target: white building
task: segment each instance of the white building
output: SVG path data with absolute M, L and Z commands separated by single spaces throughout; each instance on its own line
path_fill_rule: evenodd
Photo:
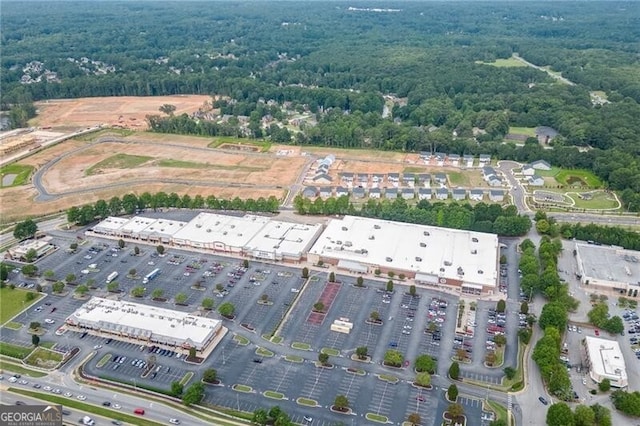
M 581 242 L 576 242 L 575 249 L 578 268 L 577 274 L 586 289 L 629 292 L 629 288 L 635 290 L 640 289 L 640 251 L 627 250 L 617 247 L 603 246 Z
M 435 287 L 443 287 L 469 294 L 492 294 L 496 288 L 499 253 L 498 239 L 496 235 L 365 218 L 349 216 L 339 219 L 332 219 L 311 249 L 307 259 L 315 263 L 321 260 L 326 264 L 330 264 L 352 272 L 372 273 L 378 270 L 385 275 L 390 271 L 415 279 L 419 283 Z
M 187 350 L 194 346 L 199 354 L 210 352 L 212 348 L 227 331 L 221 324 L 219 320 L 196 316 L 184 312 L 123 301 L 93 297 L 84 304 L 66 319 L 66 327 L 80 331 L 86 331 L 93 334 L 125 341 L 134 341 L 147 345 L 158 345 L 166 348 Z
M 599 383 L 605 379 L 609 379 L 612 387 L 625 388 L 628 386 L 628 380 L 624 358 L 619 346 L 618 342 L 601 338 L 586 336 L 584 340 L 587 356 L 587 361 L 589 365 L 589 375 L 595 382 Z

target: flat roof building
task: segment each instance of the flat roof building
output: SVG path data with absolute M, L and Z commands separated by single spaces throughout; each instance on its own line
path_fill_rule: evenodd
M 586 348 L 587 358 L 589 365 L 589 375 L 595 382 L 599 383 L 606 379 L 610 380 L 611 386 L 619 388 L 624 388 L 628 386 L 628 380 L 624 358 L 619 346 L 618 342 L 601 338 L 586 336 L 584 340 L 584 344 Z
M 640 289 L 640 252 L 624 249 L 619 247 L 603 246 L 581 242 L 576 242 L 575 246 L 578 269 L 577 273 L 582 283 L 587 288 L 628 292 L 629 289 Z
M 321 224 L 302 224 L 278 221 L 271 221 L 265 224 L 243 248 L 243 253 L 248 256 L 256 258 L 271 260 L 291 260 L 296 261 L 306 256 L 307 252 L 322 230 Z
M 98 297 L 93 297 L 85 303 L 66 319 L 66 326 L 101 336 L 108 336 L 118 340 L 139 342 L 149 345 L 161 345 L 167 347 L 187 350 L 193 346 L 201 354 L 210 352 L 227 330 L 221 324 L 219 320 L 196 316 L 189 313 L 124 301 L 106 299 Z
M 352 271 L 374 273 L 377 269 L 383 274 L 393 271 L 397 275 L 401 273 L 425 285 L 455 289 L 467 294 L 492 294 L 495 290 L 498 274 L 499 248 L 497 235 L 365 218 L 349 216 L 339 219 L 332 219 L 311 249 L 307 259 L 315 263 L 319 261 Z

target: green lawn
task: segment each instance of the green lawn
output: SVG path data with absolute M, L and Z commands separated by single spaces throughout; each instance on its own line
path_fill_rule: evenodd
M 46 376 L 48 374 L 46 373 L 29 369 L 17 364 L 11 362 L 0 360 L 0 369 L 3 371 L 8 371 L 31 377 L 37 378 Z
M 4 325 L 5 328 L 13 330 L 17 330 L 21 329 L 24 325 L 22 323 L 11 321 L 10 321 Z
M 367 413 L 365 416 L 367 420 L 380 423 L 386 423 L 388 422 L 388 418 L 384 416 L 373 413 Z
M 307 406 L 314 407 L 318 406 L 318 404 L 315 400 L 307 398 L 299 397 L 296 401 L 299 405 L 303 405 Z
M 11 187 L 23 185 L 27 183 L 35 167 L 32 166 L 16 164 L 13 164 L 7 165 L 0 168 L 0 187 Z M 6 186 L 2 184 L 2 179 L 6 175 L 16 175 L 14 178 L 12 183 L 7 185 Z
M 285 360 L 291 362 L 297 363 L 301 363 L 305 360 L 302 357 L 294 355 L 287 355 L 286 357 L 285 355 Z
M 190 371 L 184 375 L 180 381 L 180 385 L 181 384 L 184 386 L 189 382 L 194 375 L 194 373 Z
M 240 384 L 236 384 L 232 386 L 232 389 L 239 392 L 249 393 L 253 391 L 253 388 L 249 386 Z
M 63 355 L 57 352 L 43 348 L 38 348 L 34 351 L 25 359 L 25 363 L 30 365 L 39 367 L 44 368 L 53 368 L 59 364 L 63 360 Z
M 399 382 L 399 379 L 396 377 L 392 375 L 385 374 L 381 374 L 377 377 L 381 380 L 387 382 L 391 384 L 395 384 Z
M 469 177 L 466 173 L 456 172 L 448 172 L 448 177 L 451 184 L 457 186 L 468 186 L 470 182 Z
M 232 137 L 217 137 L 207 146 L 210 148 L 217 148 L 224 144 L 243 145 L 252 146 L 257 148 L 261 152 L 268 152 L 271 147 L 271 142 L 264 140 L 249 140 L 240 138 Z
M 535 128 L 533 127 L 509 127 L 509 133 L 512 134 L 524 135 L 532 137 L 536 137 Z
M 594 192 L 589 192 L 592 198 L 590 199 L 584 199 L 579 196 L 580 193 L 569 193 L 569 195 L 575 202 L 575 207 L 579 208 L 590 209 L 614 209 L 619 208 L 619 203 L 615 199 L 612 194 L 609 194 L 603 191 L 598 191 Z
M 340 351 L 336 349 L 326 347 L 321 349 L 321 352 L 330 356 L 338 356 L 340 355 Z
M 248 345 L 250 341 L 246 338 L 243 336 L 239 335 L 235 335 L 233 338 L 234 341 L 238 344 L 244 346 Z
M 137 167 L 151 160 L 154 157 L 123 154 L 116 154 L 101 161 L 88 168 L 85 172 L 85 175 L 89 176 L 100 173 L 104 169 L 128 169 Z
M 282 393 L 274 391 L 266 390 L 263 394 L 265 397 L 273 399 L 277 399 L 281 400 L 285 398 L 285 395 Z
M 555 179 L 559 182 L 564 185 L 570 186 L 582 182 L 592 189 L 599 188 L 603 185 L 599 178 L 589 171 L 584 170 L 572 169 L 561 169 L 556 176 L 555 174 Z
M 31 291 L 16 288 L 12 290 L 9 286 L 4 288 L 0 289 L 0 324 L 4 324 L 19 313 L 19 312 L 37 302 L 42 296 L 38 293 L 34 293 L 36 297 L 30 301 L 25 301 L 26 294 Z
M 496 417 L 495 420 L 502 420 L 507 421 L 507 410 L 505 407 L 494 401 L 488 400 L 487 402 L 488 404 L 490 409 L 494 412 Z
M 291 346 L 292 348 L 300 350 L 307 350 L 307 351 L 311 350 L 311 346 L 309 344 L 301 342 L 293 342 Z
M 493 62 L 488 62 L 476 61 L 476 63 L 493 66 L 496 67 L 526 67 L 527 65 L 520 61 L 516 59 L 512 58 L 508 58 L 506 59 L 497 59 Z
M 14 345 L 4 342 L 0 342 L 0 354 L 13 358 L 22 359 L 26 358 L 32 351 L 34 347 L 27 347 Z

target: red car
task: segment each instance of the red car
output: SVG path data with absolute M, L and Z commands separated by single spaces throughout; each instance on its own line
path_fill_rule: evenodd
M 598 329 L 595 329 L 595 335 L 598 336 L 600 335 L 600 333 Z

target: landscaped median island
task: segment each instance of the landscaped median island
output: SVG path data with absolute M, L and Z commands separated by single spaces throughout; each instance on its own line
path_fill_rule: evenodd
M 296 355 L 287 355 L 283 358 L 287 361 L 290 362 L 298 363 L 302 363 L 304 362 L 304 358 L 301 357 Z
M 326 347 L 321 349 L 321 353 L 331 356 L 338 356 L 340 355 L 340 351 L 336 349 Z
M 265 357 L 273 357 L 274 355 L 274 353 L 267 349 L 260 347 L 258 347 L 255 352 L 258 355 Z
M 296 399 L 296 404 L 312 407 L 320 407 L 320 406 L 317 401 L 314 400 L 309 398 L 300 397 Z
M 389 421 L 388 417 L 384 416 L 374 413 L 366 413 L 365 417 L 367 420 L 376 422 L 381 423 L 388 423 Z
M 184 375 L 180 381 L 180 384 L 185 385 L 189 382 L 194 375 L 194 373 L 190 371 Z
M 396 377 L 392 375 L 386 374 L 380 374 L 376 376 L 381 380 L 391 384 L 397 384 L 399 381 L 400 380 Z
M 282 399 L 286 399 L 284 394 L 276 391 L 275 391 L 268 390 L 263 392 L 263 395 L 268 398 L 282 400 Z
M 240 392 L 249 393 L 253 393 L 254 391 L 252 387 L 246 385 L 238 384 L 234 384 L 232 387 L 233 390 Z
M 109 360 L 110 360 L 112 356 L 109 352 L 108 354 L 106 354 L 97 362 L 96 367 L 97 368 L 101 368 L 105 365 L 106 365 Z
M 311 347 L 310 344 L 302 342 L 294 342 L 290 345 L 294 349 L 302 350 L 311 351 Z

